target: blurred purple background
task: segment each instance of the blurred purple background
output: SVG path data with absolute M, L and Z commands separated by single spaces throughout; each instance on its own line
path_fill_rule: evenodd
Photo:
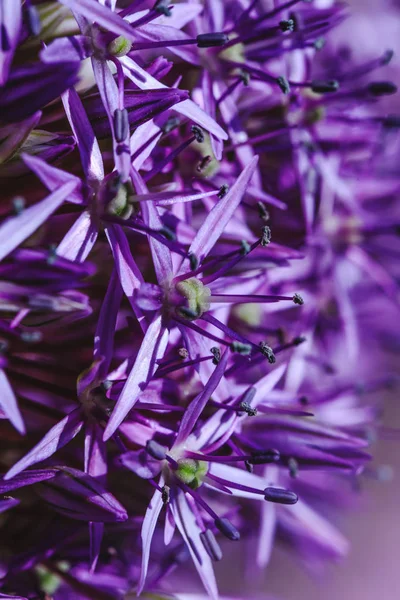
M 304 564 L 296 561 L 294 553 L 287 552 L 281 544 L 276 545 L 269 565 L 261 581 L 250 572 L 245 584 L 238 559 L 233 550 L 221 566 L 221 592 L 247 598 L 295 600 L 400 600 L 400 402 L 398 390 L 387 394 L 382 422 L 383 426 L 398 429 L 397 439 L 378 440 L 371 447 L 371 452 L 374 456 L 373 466 L 390 465 L 392 469 L 391 481 L 382 482 L 363 476 L 361 480 L 360 491 L 351 510 L 343 512 L 337 524 L 342 532 L 347 536 L 351 544 L 349 555 L 343 563 L 327 566 L 324 572 L 317 575 L 304 569 Z M 351 50 L 351 57 L 357 62 L 378 56 L 391 47 L 396 53 L 390 65 L 380 70 L 376 78 L 393 80 L 400 88 L 400 2 L 396 0 L 353 0 L 347 3 L 352 6 L 353 16 L 339 27 L 329 43 L 331 48 L 338 49 L 347 45 Z M 386 110 L 399 113 L 400 103 L 398 94 L 387 98 Z M 382 359 L 390 363 L 392 373 L 399 372 L 399 359 L 391 355 Z

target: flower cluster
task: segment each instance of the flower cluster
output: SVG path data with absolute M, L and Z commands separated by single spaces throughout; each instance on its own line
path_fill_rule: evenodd
M 380 98 L 396 93 L 395 85 L 378 74 L 392 60 L 392 51 L 361 62 L 324 44 L 347 16 L 348 8 L 335 0 L 181 0 L 51 0 L 1 0 L 0 7 L 0 171 L 2 193 L 0 223 L 0 598 L 40 600 L 159 598 L 219 598 L 213 563 L 222 559 L 226 544 L 251 537 L 251 568 L 265 569 L 276 538 L 285 539 L 305 561 L 340 560 L 349 544 L 330 519 L 335 507 L 349 504 L 362 476 L 384 477 L 385 472 L 370 465 L 369 443 L 379 431 L 380 392 L 394 380 L 380 359 L 381 348 L 396 350 L 399 292 L 396 269 L 399 220 L 396 198 L 400 185 L 398 166 L 400 117 L 380 109 Z M 205 592 L 191 596 L 193 568 L 197 570 Z

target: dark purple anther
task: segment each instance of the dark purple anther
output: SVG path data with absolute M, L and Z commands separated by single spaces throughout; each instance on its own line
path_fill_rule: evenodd
M 339 82 L 335 80 L 332 80 L 328 81 L 312 81 L 311 84 L 311 88 L 313 92 L 320 94 L 336 92 L 339 88 Z
M 214 522 L 216 527 L 224 536 L 233 541 L 238 541 L 240 538 L 240 533 L 232 523 L 226 518 L 222 517 L 223 518 L 217 518 Z
M 276 360 L 274 353 L 272 349 L 267 343 L 262 341 L 259 345 L 260 350 L 264 357 L 265 356 L 268 360 L 269 364 L 273 364 L 277 361 Z
M 298 500 L 298 496 L 293 492 L 289 490 L 278 488 L 271 487 L 267 487 L 264 491 L 264 496 L 266 501 L 288 505 L 296 504 Z
M 304 300 L 300 294 L 296 293 L 293 296 L 293 302 L 298 305 L 302 305 L 304 304 Z
M 288 31 L 292 32 L 294 29 L 294 20 L 292 19 L 288 19 L 290 20 L 282 20 L 279 24 L 279 26 L 282 32 L 286 32 Z
M 375 97 L 378 97 L 387 95 L 391 95 L 397 92 L 397 86 L 392 83 L 393 82 L 385 81 L 380 82 L 376 81 L 377 82 L 372 82 L 367 86 L 367 90 L 369 94 Z
M 248 459 L 247 463 L 254 465 L 266 464 L 275 463 L 280 460 L 280 455 L 279 451 L 274 449 L 263 451 L 256 451 L 252 453 L 252 457 Z
M 224 33 L 208 33 L 204 34 L 199 34 L 196 39 L 197 41 L 197 47 L 202 48 L 217 47 L 222 46 L 228 42 L 229 40 L 228 36 Z
M 164 460 L 166 457 L 166 448 L 154 440 L 149 440 L 146 444 L 146 450 L 149 455 L 156 460 Z
M 200 533 L 200 538 L 207 553 L 214 561 L 220 561 L 222 558 L 222 551 L 213 533 L 210 529 L 206 529 L 204 532 Z
M 290 92 L 290 86 L 288 81 L 285 76 L 281 76 L 276 79 L 276 82 L 279 87 L 284 94 L 289 94 Z
M 196 141 L 199 143 L 203 143 L 204 141 L 204 133 L 202 129 L 198 126 L 197 125 L 193 125 L 191 129 L 192 132 L 195 137 Z
M 229 189 L 229 187 L 227 184 L 223 184 L 220 188 L 218 194 L 218 198 L 221 199 L 226 195 Z
M 129 128 L 128 111 L 125 109 L 116 109 L 114 112 L 113 122 L 114 124 L 114 132 L 117 143 L 123 142 L 126 138 L 129 132 Z
M 262 234 L 260 244 L 261 242 L 261 246 L 265 247 L 266 246 L 271 242 L 271 230 L 268 226 L 264 226 L 262 229 Z
M 213 359 L 213 364 L 218 365 L 219 361 L 220 363 L 221 356 L 221 352 L 219 348 L 217 347 L 212 347 L 210 350 L 214 358 Z

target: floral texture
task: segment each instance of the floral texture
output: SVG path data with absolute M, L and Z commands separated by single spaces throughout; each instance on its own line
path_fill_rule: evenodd
M 373 465 L 371 441 L 381 433 L 382 392 L 396 380 L 386 367 L 374 368 L 385 352 L 398 350 L 398 329 L 399 139 L 400 116 L 391 111 L 390 97 L 398 90 L 386 73 L 394 53 L 385 47 L 376 55 L 356 53 L 336 33 L 349 17 L 350 7 L 333 0 L 76 0 L 42 1 L 0 0 L 0 438 L 0 598 L 39 600 L 195 599 L 220 597 L 214 567 L 229 543 L 252 540 L 242 558 L 258 571 L 266 569 L 274 544 L 284 540 L 307 566 L 344 558 L 350 545 L 334 523 L 339 509 L 351 505 L 364 477 L 385 478 L 385 471 Z

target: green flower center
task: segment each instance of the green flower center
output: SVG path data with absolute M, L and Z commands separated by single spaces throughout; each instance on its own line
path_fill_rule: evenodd
M 184 297 L 187 301 L 186 306 L 180 306 L 176 309 L 180 315 L 189 320 L 193 320 L 200 317 L 204 312 L 208 311 L 210 306 L 209 301 L 212 291 L 199 280 L 195 278 L 191 278 L 186 280 L 181 281 L 176 284 L 176 290 L 180 296 Z
M 201 486 L 206 475 L 208 470 L 208 467 L 206 462 L 188 458 L 178 459 L 178 468 L 175 472 L 176 477 L 191 488 L 196 489 Z

